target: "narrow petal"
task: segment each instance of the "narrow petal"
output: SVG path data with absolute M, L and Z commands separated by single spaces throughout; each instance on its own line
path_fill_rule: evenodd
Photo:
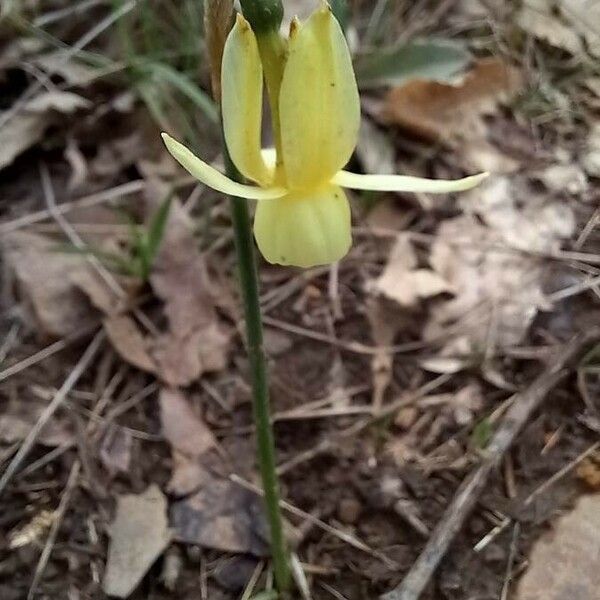
M 257 200 L 279 198 L 288 192 L 283 188 L 260 188 L 238 183 L 230 179 L 197 157 L 186 147 L 165 133 L 161 133 L 163 140 L 168 150 L 175 159 L 194 177 L 206 185 L 220 192 L 228 195 Z
M 334 174 L 348 162 L 356 144 L 360 119 L 360 108 L 358 92 L 350 55 L 342 30 L 328 7 L 323 7 L 312 14 L 304 26 L 293 27 L 290 34 L 289 53 L 283 76 L 279 101 L 283 160 L 289 187 L 295 189 L 312 186 L 329 181 Z
M 332 183 L 344 187 L 353 189 L 388 192 L 412 192 L 441 193 L 456 192 L 468 190 L 476 186 L 490 175 L 486 172 L 456 180 L 440 180 L 398 175 L 363 175 L 341 170 L 332 178 Z
M 351 245 L 351 221 L 349 204 L 344 192 L 341 188 L 331 185 L 326 185 L 307 194 L 302 191 L 293 192 L 284 197 L 268 202 L 258 203 L 256 211 L 254 225 L 255 236 L 259 249 L 268 262 L 306 268 L 335 262 L 347 253 Z
M 239 13 L 236 23 L 229 34 L 224 49 L 221 75 L 223 124 L 225 138 L 230 155 L 238 170 L 246 177 L 265 187 L 271 179 L 261 155 L 261 129 L 262 115 L 263 73 L 256 38 L 248 22 Z

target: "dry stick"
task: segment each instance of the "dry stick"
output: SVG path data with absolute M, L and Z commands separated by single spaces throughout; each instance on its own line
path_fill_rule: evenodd
M 146 184 L 144 180 L 139 179 L 71 201 L 62 203 L 56 206 L 56 213 L 61 215 L 73 210 L 81 208 L 88 208 L 105 202 L 109 202 L 113 200 L 121 199 L 125 196 L 135 194 L 143 190 Z M 44 221 L 51 216 L 49 209 L 43 209 L 36 212 L 30 213 L 10 221 L 0 224 L 0 234 L 4 234 Z
M 600 329 L 595 328 L 574 338 L 559 355 L 523 392 L 515 394 L 511 405 L 497 431 L 493 436 L 480 465 L 459 487 L 452 502 L 445 513 L 416 562 L 398 587 L 382 596 L 380 600 L 418 600 L 453 540 L 461 528 L 487 484 L 488 479 L 493 470 L 499 465 L 504 455 L 532 414 L 541 404 L 549 393 L 570 371 L 573 364 L 582 357 L 592 344 L 600 341 Z
M 67 509 L 79 475 L 81 464 L 79 460 L 76 460 L 72 467 L 53 522 L 43 550 L 35 570 L 32 582 L 27 596 L 27 600 L 32 600 L 43 575 L 49 559 L 65 514 Z
M 2 493 L 7 484 L 11 479 L 31 449 L 44 426 L 63 402 L 70 391 L 91 362 L 102 343 L 104 339 L 104 334 L 101 330 L 95 336 L 52 400 L 44 410 L 37 421 L 24 440 L 19 450 L 11 461 L 0 479 L 0 495 Z

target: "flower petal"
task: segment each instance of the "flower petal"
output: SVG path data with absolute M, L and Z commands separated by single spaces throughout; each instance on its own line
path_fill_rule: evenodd
M 356 145 L 360 118 L 360 108 L 358 92 L 350 55 L 342 30 L 328 7 L 323 7 L 312 14 L 304 26 L 293 27 L 290 34 L 289 53 L 283 76 L 279 100 L 283 161 L 289 187 L 297 189 L 329 181 L 337 171 L 347 163 Z
M 206 185 L 218 191 L 228 195 L 257 200 L 278 198 L 285 195 L 288 191 L 283 188 L 260 188 L 238 183 L 230 179 L 194 155 L 189 149 L 165 133 L 161 133 L 163 140 L 169 152 L 191 175 Z
M 226 143 L 231 157 L 238 170 L 246 177 L 263 186 L 267 186 L 271 180 L 271 175 L 265 165 L 261 155 L 261 134 L 263 83 L 263 73 L 256 38 L 248 22 L 239 13 L 236 22 L 227 38 L 224 49 L 221 74 L 223 126 Z
M 341 170 L 332 178 L 332 183 L 344 187 L 353 189 L 388 192 L 392 191 L 399 192 L 412 192 L 443 193 L 463 191 L 468 190 L 476 186 L 490 175 L 486 172 L 456 180 L 440 180 L 398 175 L 363 175 Z
M 349 204 L 344 192 L 341 188 L 331 185 L 325 185 L 306 194 L 302 191 L 292 192 L 284 197 L 268 202 L 258 203 L 256 211 L 254 225 L 255 236 L 259 248 L 267 262 L 306 268 L 335 262 L 347 253 L 351 245 L 351 220 Z

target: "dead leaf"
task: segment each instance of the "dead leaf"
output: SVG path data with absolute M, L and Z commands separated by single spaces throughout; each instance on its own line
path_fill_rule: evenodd
M 543 40 L 555 47 L 560 48 L 575 55 L 583 53 L 583 45 L 579 36 L 574 28 L 566 24 L 558 15 L 553 12 L 553 3 L 546 0 L 524 0 L 520 10 L 517 15 L 517 24 L 523 29 L 535 37 Z
M 450 361 L 452 370 L 461 369 L 461 356 L 482 353 L 489 347 L 504 347 L 520 343 L 538 311 L 550 308 L 542 289 L 544 268 L 535 257 L 528 256 L 527 252 L 549 252 L 559 249 L 562 239 L 570 237 L 575 229 L 573 210 L 566 204 L 549 200 L 543 195 L 536 195 L 525 177 L 495 177 L 479 188 L 463 195 L 459 202 L 467 214 L 442 222 L 431 250 L 430 265 L 448 283 L 454 298 L 439 300 L 433 303 L 424 336 L 429 339 L 448 334 L 449 327 L 457 332 L 441 350 L 440 356 L 424 363 L 426 367 L 437 371 L 435 360 Z M 444 372 L 450 372 L 446 364 Z
M 577 478 L 584 482 L 592 491 L 600 491 L 600 453 L 594 453 L 581 462 L 576 471 Z
M 33 516 L 29 522 L 22 526 L 11 531 L 8 535 L 8 547 L 13 550 L 34 543 L 39 543 L 42 537 L 47 531 L 53 523 L 56 517 L 56 511 L 43 510 Z
M 98 313 L 89 303 L 83 294 L 73 282 L 72 278 L 89 269 L 82 257 L 56 251 L 56 243 L 43 236 L 23 231 L 16 231 L 5 236 L 4 245 L 6 262 L 15 275 L 21 297 L 32 314 L 40 333 L 47 336 L 60 337 L 76 333 L 98 321 Z
M 164 239 L 155 263 L 150 280 L 155 293 L 164 303 L 164 311 L 169 324 L 169 331 L 157 341 L 152 353 L 159 366 L 162 378 L 171 385 L 188 385 L 204 372 L 222 370 L 226 364 L 230 338 L 218 320 L 212 288 L 203 256 L 199 252 L 196 241 L 193 237 L 190 218 L 178 202 L 173 202 L 171 209 Z
M 122 427 L 111 425 L 104 434 L 99 451 L 99 456 L 102 463 L 111 474 L 122 473 L 128 472 L 131 462 L 131 456 L 133 441 L 130 431 Z
M 432 297 L 451 290 L 449 283 L 433 270 L 417 268 L 417 258 L 409 238 L 400 233 L 390 253 L 385 269 L 379 277 L 368 284 L 368 289 L 373 293 L 380 294 L 392 300 L 405 307 L 415 306 L 422 299 Z
M 124 315 L 107 318 L 104 322 L 104 327 L 108 337 L 118 354 L 125 360 L 139 369 L 149 372 L 155 373 L 157 370 L 157 366 L 150 354 L 148 350 L 148 343 L 133 319 Z
M 600 3 L 596 0 L 559 0 L 558 4 L 561 11 L 572 27 L 585 39 L 587 49 L 595 58 L 600 58 Z
M 550 192 L 557 194 L 564 194 L 565 192 L 572 195 L 580 195 L 586 192 L 588 188 L 588 181 L 583 169 L 576 164 L 556 164 L 548 167 L 541 172 L 532 175 L 541 181 Z
M 443 83 L 426 80 L 412 80 L 389 91 L 380 110 L 379 118 L 384 122 L 398 125 L 416 135 L 431 140 L 448 139 L 457 134 L 461 134 L 465 138 L 469 138 L 471 130 L 475 127 L 482 115 L 492 113 L 500 103 L 508 100 L 520 90 L 522 85 L 521 73 L 514 67 L 497 58 L 480 59 L 470 71 L 455 84 Z
M 177 540 L 234 553 L 247 553 L 259 556 L 268 555 L 267 528 L 261 499 L 255 494 L 228 480 L 214 475 L 204 469 L 199 491 L 192 496 L 174 503 L 171 508 L 171 519 Z
M 117 496 L 117 506 L 115 518 L 110 527 L 110 539 L 106 569 L 103 582 L 103 589 L 106 595 L 127 598 L 135 589 L 149 569 L 169 544 L 171 537 L 167 520 L 167 500 L 157 485 L 152 485 L 143 494 Z
M 483 408 L 483 392 L 479 383 L 475 381 L 473 381 L 456 392 L 452 397 L 451 401 L 446 405 L 446 409 L 450 412 L 454 421 L 457 426 L 462 427 L 472 423 L 476 414 Z
M 600 494 L 581 497 L 572 511 L 558 519 L 552 530 L 544 534 L 534 545 L 529 558 L 529 567 L 520 582 L 515 596 L 516 600 L 600 600 L 600 571 L 597 565 L 597 558 L 600 554 Z
M 17 115 L 12 116 L 0 130 L 0 146 L 2 150 L 0 157 L 0 169 L 9 165 L 22 153 L 40 141 L 43 137 L 45 131 L 52 124 L 59 121 L 59 114 L 65 115 L 72 114 L 81 109 L 91 106 L 89 101 L 74 93 L 62 91 L 47 91 L 30 100 Z
M 600 178 L 600 124 L 596 123 L 592 128 L 588 136 L 584 153 L 582 157 L 582 165 L 587 174 L 593 177 Z
M 178 390 L 163 388 L 159 396 L 162 433 L 165 438 L 174 449 L 190 458 L 198 458 L 216 445 L 216 441 L 211 431 L 205 424 L 194 412 L 184 394 Z
M 31 63 L 47 73 L 61 77 L 69 86 L 78 87 L 83 87 L 89 85 L 94 79 L 98 77 L 98 70 L 94 69 L 71 57 L 67 60 L 64 59 L 68 51 L 62 50 L 57 50 L 53 52 L 44 52 L 26 61 Z

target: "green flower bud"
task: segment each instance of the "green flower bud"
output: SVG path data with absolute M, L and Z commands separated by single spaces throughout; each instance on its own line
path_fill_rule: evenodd
M 244 16 L 245 16 L 257 36 L 270 32 L 279 30 L 283 17 L 284 10 L 281 0 L 240 0 Z

